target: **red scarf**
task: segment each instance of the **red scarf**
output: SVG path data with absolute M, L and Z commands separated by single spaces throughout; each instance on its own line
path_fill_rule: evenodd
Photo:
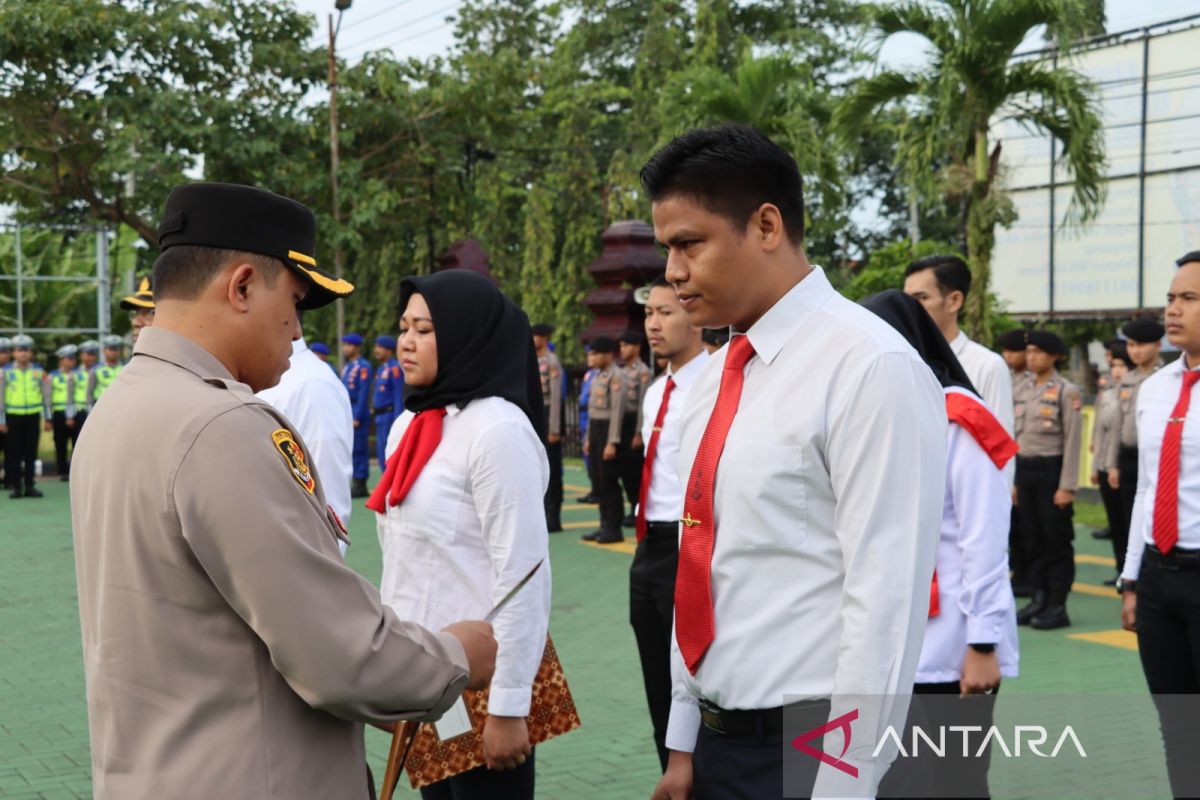
M 397 506 L 403 501 L 437 448 L 442 438 L 443 420 L 447 413 L 444 407 L 424 410 L 417 413 L 405 432 L 398 446 L 388 460 L 384 475 L 366 503 L 366 508 L 384 515 L 387 506 Z
M 958 425 L 971 435 L 999 469 L 1003 469 L 1010 459 L 1017 454 L 1019 448 L 1015 441 L 1007 432 L 988 408 L 972 395 L 955 391 L 946 391 L 945 396 L 946 408 L 949 421 Z M 938 577 L 935 569 L 931 586 L 929 617 L 936 617 L 940 612 Z

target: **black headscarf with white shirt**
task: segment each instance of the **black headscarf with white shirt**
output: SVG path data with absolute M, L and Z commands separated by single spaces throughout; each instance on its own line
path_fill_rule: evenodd
M 428 305 L 435 330 L 438 361 L 437 377 L 429 387 L 408 387 L 405 407 L 415 412 L 452 405 L 463 407 L 472 400 L 498 396 L 519 407 L 526 415 L 539 438 L 545 439 L 546 426 L 537 356 L 527 315 L 492 283 L 478 273 L 452 268 L 430 275 L 407 278 L 401 284 L 400 311 L 404 311 L 412 294 L 421 294 Z
M 979 395 L 946 339 L 920 302 L 905 293 L 893 289 L 878 293 L 861 301 L 862 305 L 887 322 L 905 338 L 929 367 L 943 388 L 954 386 L 968 390 L 973 394 Z

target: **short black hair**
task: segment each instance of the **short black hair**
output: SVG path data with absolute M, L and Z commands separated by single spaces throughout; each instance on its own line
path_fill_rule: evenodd
M 913 261 L 905 270 L 905 277 L 929 269 L 933 269 L 936 282 L 943 295 L 953 291 L 960 291 L 965 298 L 969 293 L 971 284 L 971 274 L 969 268 L 962 258 L 950 254 L 929 256 Z
M 715 127 L 691 130 L 677 137 L 654 154 L 640 171 L 640 180 L 652 203 L 676 195 L 694 199 L 710 211 L 726 218 L 740 230 L 755 211 L 765 203 L 771 203 L 779 209 L 788 238 L 798 247 L 804 240 L 804 214 L 803 181 L 794 158 L 755 127 L 744 124 L 726 124 Z
M 655 277 L 650 284 L 650 288 L 673 288 L 671 284 L 666 278 L 665 274 Z
M 708 344 L 716 346 L 722 346 L 726 344 L 730 337 L 730 331 L 728 327 L 711 329 L 707 328 L 702 330 L 702 341 Z
M 281 270 L 285 268 L 283 262 L 273 257 L 260 254 L 198 245 L 175 245 L 162 252 L 154 264 L 153 279 L 154 293 L 156 301 L 168 299 L 192 300 L 199 296 L 218 273 L 232 262 L 236 260 L 249 262 L 262 271 L 269 287 L 273 286 Z
M 1187 253 L 1178 259 L 1177 259 L 1176 263 L 1178 267 L 1182 267 L 1187 263 L 1196 262 L 1200 262 L 1200 250 L 1196 250 Z

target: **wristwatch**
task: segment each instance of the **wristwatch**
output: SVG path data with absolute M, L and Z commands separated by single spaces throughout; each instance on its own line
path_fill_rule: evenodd
M 1136 591 L 1136 581 L 1122 578 L 1117 581 L 1115 587 L 1118 594 L 1122 595 L 1127 591 Z
M 995 643 L 974 643 L 969 645 L 970 648 L 980 654 L 992 654 L 995 650 Z

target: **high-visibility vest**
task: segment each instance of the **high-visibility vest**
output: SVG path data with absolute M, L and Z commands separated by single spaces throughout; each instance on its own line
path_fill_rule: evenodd
M 57 370 L 50 373 L 51 403 L 51 409 L 55 412 L 66 411 L 71 399 L 69 395 L 71 373 Z
M 89 378 L 89 373 L 87 369 L 83 367 L 79 367 L 71 373 L 75 380 L 74 391 L 74 403 L 76 412 L 87 411 L 87 394 Z
M 104 392 L 115 380 L 121 369 L 122 365 L 110 366 L 106 364 L 100 364 L 94 367 L 96 379 L 96 384 L 92 402 L 97 402 Z
M 8 368 L 5 372 L 5 415 L 19 416 L 38 415 L 42 412 L 44 398 L 42 389 L 45 373 L 40 367 L 30 367 L 26 369 Z

